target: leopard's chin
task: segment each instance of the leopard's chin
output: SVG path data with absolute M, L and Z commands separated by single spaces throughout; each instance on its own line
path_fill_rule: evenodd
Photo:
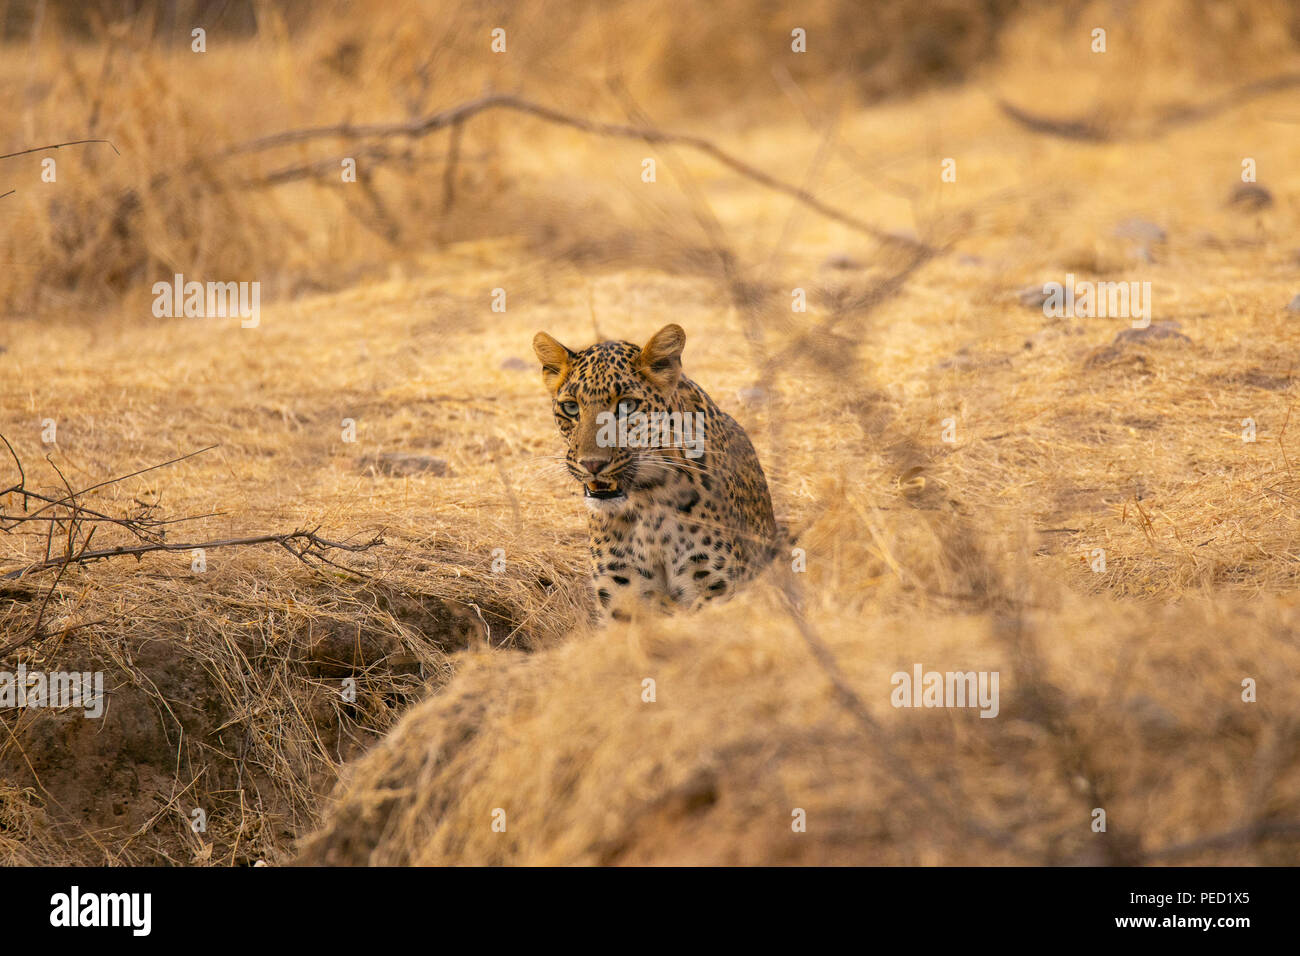
M 628 507 L 628 497 L 626 487 L 618 482 L 597 480 L 584 483 L 584 502 L 590 511 L 608 516 L 618 515 Z

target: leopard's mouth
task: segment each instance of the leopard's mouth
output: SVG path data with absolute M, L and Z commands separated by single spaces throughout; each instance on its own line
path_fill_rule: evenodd
M 584 483 L 584 497 L 604 501 L 625 498 L 627 493 L 614 481 L 605 481 L 595 480 Z

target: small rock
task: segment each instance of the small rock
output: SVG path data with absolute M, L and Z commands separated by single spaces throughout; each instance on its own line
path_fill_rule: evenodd
M 935 369 L 940 371 L 949 370 L 968 370 L 1010 365 L 1011 361 L 1009 356 L 999 353 L 972 353 L 970 346 L 964 346 L 948 358 L 936 364 Z
M 376 455 L 364 456 L 360 461 L 361 470 L 375 471 L 389 476 L 402 477 L 426 472 L 436 477 L 446 477 L 448 473 L 448 463 L 446 459 L 425 455 L 402 452 L 387 452 Z
M 1134 717 L 1147 736 L 1176 737 L 1181 733 L 1181 725 L 1177 718 L 1165 708 L 1150 698 L 1141 694 L 1128 702 L 1129 713 Z
M 1114 231 L 1115 237 L 1137 240 L 1144 242 L 1165 242 L 1167 237 L 1165 230 L 1159 226 L 1148 221 L 1136 218 L 1130 218 L 1124 220 L 1117 225 Z
M 500 365 L 501 370 L 526 371 L 532 366 L 529 363 L 522 359 L 513 356 L 504 360 Z
M 1116 335 L 1112 343 L 1117 344 L 1128 342 L 1146 342 L 1155 340 L 1170 339 L 1191 343 L 1191 339 L 1180 331 L 1180 324 L 1175 321 L 1164 321 L 1155 323 L 1143 328 L 1131 328 L 1122 330 Z
M 824 267 L 833 269 L 844 270 L 859 270 L 865 267 L 862 263 L 845 254 L 840 253 L 829 256 L 823 263 Z
M 1240 183 L 1234 189 L 1228 202 L 1232 205 L 1255 210 L 1262 209 L 1272 205 L 1273 199 L 1271 192 L 1263 186 L 1256 183 Z
M 1044 291 L 1043 284 L 1032 286 L 1027 286 L 1017 291 L 1016 295 L 1021 304 L 1028 308 L 1041 308 L 1049 297 L 1049 293 Z
M 1286 307 L 1288 311 L 1300 313 L 1300 294 L 1297 294 Z

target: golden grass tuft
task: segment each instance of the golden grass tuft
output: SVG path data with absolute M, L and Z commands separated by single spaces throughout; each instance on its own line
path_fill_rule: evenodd
M 911 528 L 859 492 L 824 516 L 835 528 L 833 548 L 812 551 L 822 572 L 808 571 L 803 613 L 871 714 L 866 725 L 840 704 L 774 581 L 762 582 L 739 601 L 686 620 L 647 620 L 572 639 L 526 660 L 474 653 L 448 688 L 412 710 L 385 739 L 346 772 L 323 828 L 306 841 L 301 862 L 332 865 L 555 864 L 726 864 L 1295 863 L 1294 843 L 1253 841 L 1237 831 L 1259 820 L 1293 820 L 1298 790 L 1294 685 L 1278 677 L 1298 672 L 1295 599 L 1199 601 L 1155 609 L 1053 589 L 1023 564 L 951 539 L 954 560 L 925 591 L 886 571 L 873 586 L 844 589 L 843 568 L 859 582 L 884 567 L 872 534 L 930 538 L 935 529 Z M 891 674 L 917 664 L 942 669 L 999 671 L 1002 706 L 996 719 L 981 719 L 975 711 L 897 710 L 890 706 Z M 1239 677 L 1259 674 L 1268 703 L 1242 704 Z M 1090 830 L 1096 806 L 1107 811 L 1107 833 Z M 791 829 L 798 808 L 806 812 L 807 832 Z M 643 699 L 646 680 L 654 681 L 654 702 Z M 1225 845 L 1196 841 L 1225 833 Z

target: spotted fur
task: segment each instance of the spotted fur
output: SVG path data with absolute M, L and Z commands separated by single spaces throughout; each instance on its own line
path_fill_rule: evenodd
M 667 325 L 643 347 L 626 342 L 602 342 L 575 353 L 542 331 L 533 339 L 560 432 L 568 444 L 565 459 L 568 472 L 584 486 L 589 515 L 591 575 L 599 622 L 627 617 L 635 603 L 648 603 L 663 610 L 692 609 L 729 596 L 771 558 L 778 534 L 764 472 L 746 432 L 696 384 L 681 374 L 681 355 L 686 335 L 678 325 Z M 602 447 L 597 416 L 604 411 L 619 413 L 703 413 L 703 453 L 693 458 L 682 447 Z

